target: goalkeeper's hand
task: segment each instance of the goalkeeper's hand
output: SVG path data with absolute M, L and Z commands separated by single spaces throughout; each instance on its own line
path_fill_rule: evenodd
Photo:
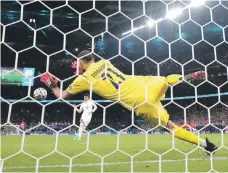
M 53 89 L 57 87 L 58 79 L 54 79 L 49 73 L 46 73 L 42 75 L 40 79 L 41 83 L 42 82 L 48 87 L 53 90 Z
M 185 80 L 189 82 L 197 81 L 201 81 L 206 79 L 206 72 L 204 71 L 199 71 L 192 73 L 185 76 Z
M 71 67 L 77 70 L 73 73 L 77 75 L 78 74 L 79 75 L 83 73 L 83 69 L 79 66 L 78 70 L 77 67 L 77 61 L 73 61 Z M 77 72 L 78 72 L 78 73 L 77 74 Z

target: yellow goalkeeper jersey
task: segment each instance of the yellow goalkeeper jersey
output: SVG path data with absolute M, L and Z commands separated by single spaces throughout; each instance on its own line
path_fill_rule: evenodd
M 114 101 L 120 101 L 119 103 L 125 107 L 130 110 L 140 104 L 146 101 L 153 103 L 156 101 L 159 96 L 159 93 L 164 84 L 165 77 L 153 76 L 138 76 L 126 75 L 124 74 L 110 63 L 110 61 L 106 60 L 102 60 L 91 64 L 85 73 L 78 76 L 68 88 L 67 90 L 71 95 L 76 94 L 82 91 L 90 90 L 106 99 Z

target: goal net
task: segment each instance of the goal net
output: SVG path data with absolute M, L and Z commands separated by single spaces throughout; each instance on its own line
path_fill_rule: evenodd
M 133 1 L 117 0 L 110 1 L 88 0 L 44 1 L 40 0 L 28 1 L 14 0 L 16 1 L 1 1 L 1 126 L 1 145 L 0 172 L 226 172 L 228 160 L 228 80 L 228 2 L 221 0 L 137 0 Z M 78 54 L 83 50 L 90 50 L 96 62 L 103 60 L 109 60 L 112 64 L 126 75 L 139 76 L 134 88 L 141 87 L 147 91 L 149 85 L 156 86 L 156 82 L 146 84 L 141 76 L 167 76 L 171 74 L 179 74 L 183 76 L 198 71 L 206 71 L 206 79 L 201 81 L 184 81 L 168 87 L 167 92 L 161 102 L 169 115 L 169 119 L 182 128 L 192 132 L 200 138 L 208 138 L 219 147 L 213 154 L 205 155 L 204 148 L 178 139 L 165 127 L 161 125 L 161 119 L 156 125 L 148 123 L 143 117 L 136 115 L 135 110 L 142 105 L 129 106 L 127 101 L 121 98 L 119 88 L 118 99 L 114 101 L 102 98 L 102 93 L 96 92 L 96 81 L 92 83 L 85 79 L 84 85 L 90 84 L 89 91 L 83 91 L 67 99 L 57 98 L 40 80 L 41 75 L 48 72 L 60 81 L 58 85 L 64 91 L 79 76 L 75 62 L 79 62 Z M 83 95 L 89 93 L 98 108 L 93 114 L 91 122 L 83 133 L 81 140 L 75 140 L 74 135 L 78 133 L 81 115 L 75 110 L 75 106 L 79 106 L 83 101 Z M 45 88 L 49 94 L 45 100 L 38 101 L 33 98 L 33 91 L 40 87 Z M 115 83 L 111 76 L 106 76 L 117 90 L 121 83 Z M 147 102 L 148 95 L 146 95 L 143 104 Z M 104 93 L 108 88 L 103 88 Z M 153 106 L 148 102 L 148 107 Z

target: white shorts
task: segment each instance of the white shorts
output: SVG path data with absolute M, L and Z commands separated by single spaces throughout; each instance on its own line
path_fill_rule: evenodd
M 81 118 L 80 121 L 81 124 L 82 122 L 84 126 L 87 127 L 91 121 L 91 119 L 85 119 Z

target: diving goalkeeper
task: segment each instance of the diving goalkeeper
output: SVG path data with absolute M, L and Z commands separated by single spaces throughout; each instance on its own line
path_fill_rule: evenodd
M 89 90 L 92 86 L 92 91 L 106 99 L 114 101 L 121 100 L 120 104 L 129 110 L 135 109 L 134 110 L 137 116 L 141 116 L 148 121 L 149 124 L 154 125 L 161 125 L 167 128 L 179 139 L 204 147 L 207 154 L 216 150 L 218 147 L 207 139 L 198 138 L 198 136 L 176 125 L 169 120 L 169 115 L 162 105 L 161 101 L 164 97 L 169 85 L 173 85 L 182 81 L 182 76 L 180 75 L 173 74 L 166 77 L 158 76 L 133 76 L 124 74 L 115 67 L 107 60 L 101 60 L 96 63 L 91 51 L 85 50 L 80 52 L 78 56 L 80 59 L 80 64 L 74 64 L 79 66 L 78 70 L 78 74 L 80 74 L 67 89 L 63 91 L 58 87 L 55 79 L 49 74 L 45 74 L 41 77 L 41 81 L 49 87 L 57 98 L 61 97 L 64 99 L 69 97 L 82 91 Z M 199 71 L 188 75 L 184 76 L 183 80 L 190 82 L 197 80 L 201 80 L 205 79 L 205 72 Z

